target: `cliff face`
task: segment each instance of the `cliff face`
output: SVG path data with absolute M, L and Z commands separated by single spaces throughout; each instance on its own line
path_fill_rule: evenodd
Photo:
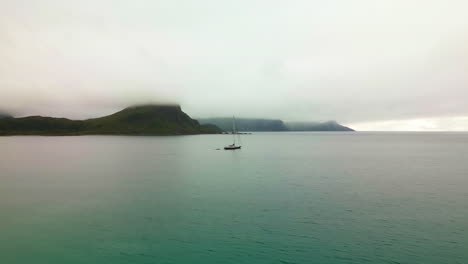
M 0 120 L 0 135 L 75 135 L 98 134 L 116 134 L 139 135 L 175 135 L 194 134 L 221 133 L 220 129 L 214 126 L 205 125 L 200 125 L 197 120 L 191 118 L 181 110 L 180 106 L 176 105 L 142 105 L 140 106 L 132 106 L 111 115 L 95 119 L 81 120 L 71 120 L 63 118 L 58 118 L 35 116 L 20 118 L 8 118 Z

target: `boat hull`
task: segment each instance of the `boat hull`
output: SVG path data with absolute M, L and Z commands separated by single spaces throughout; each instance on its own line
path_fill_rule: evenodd
M 223 150 L 232 150 L 241 149 L 241 146 L 227 146 L 223 148 L 225 149 Z

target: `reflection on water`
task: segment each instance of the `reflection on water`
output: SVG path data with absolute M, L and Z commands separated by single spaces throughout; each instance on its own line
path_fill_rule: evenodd
M 236 151 L 215 150 L 230 141 L 230 135 L 214 135 L 162 137 L 85 136 L 73 137 L 0 137 L 0 263 L 287 263 L 466 263 L 468 259 L 468 205 L 467 173 L 468 133 L 284 133 L 255 133 L 243 137 L 243 149 Z

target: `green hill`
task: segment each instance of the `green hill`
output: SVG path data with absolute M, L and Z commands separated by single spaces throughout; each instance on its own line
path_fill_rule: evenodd
M 64 118 L 58 118 L 35 116 L 20 118 L 8 118 L 0 119 L 0 135 L 82 135 L 101 134 L 140 135 L 173 135 L 202 134 L 221 133 L 220 129 L 212 125 L 200 125 L 197 120 L 191 118 L 181 110 L 180 106 L 176 105 L 141 105 L 139 106 L 132 106 L 111 115 L 99 118 L 84 120 L 71 120 Z

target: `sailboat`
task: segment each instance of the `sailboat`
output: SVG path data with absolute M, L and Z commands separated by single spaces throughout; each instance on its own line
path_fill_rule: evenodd
M 241 149 L 240 141 L 240 137 L 237 130 L 236 129 L 235 119 L 233 115 L 232 133 L 233 137 L 233 144 L 229 145 L 224 147 L 224 150 L 232 150 Z M 236 145 L 236 133 L 239 137 L 239 145 Z

